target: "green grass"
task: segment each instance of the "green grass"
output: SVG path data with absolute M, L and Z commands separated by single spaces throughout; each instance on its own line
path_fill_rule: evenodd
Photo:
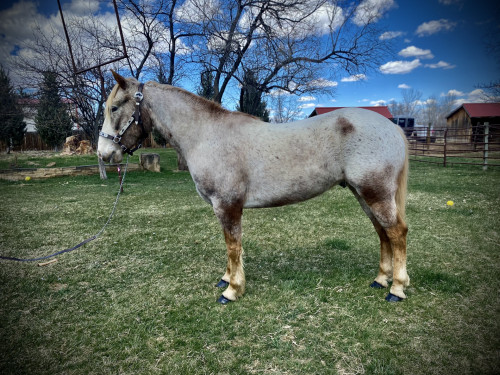
M 408 268 L 411 281 L 406 302 L 391 305 L 383 300 L 387 291 L 368 288 L 378 269 L 378 238 L 349 189 L 337 187 L 311 201 L 275 209 L 245 210 L 243 222 L 247 292 L 237 303 L 221 306 L 214 302 L 221 292 L 213 287 L 225 269 L 225 248 L 222 233 L 210 207 L 197 195 L 189 173 L 175 172 L 175 156 L 172 150 L 153 150 L 161 154 L 162 173 L 129 172 L 116 214 L 101 238 L 72 253 L 61 255 L 56 263 L 41 268 L 32 263 L 0 262 L 0 374 L 419 374 L 495 374 L 500 372 L 499 281 L 500 258 L 499 245 L 500 169 L 484 171 L 477 167 L 441 167 L 412 162 L 407 211 L 409 228 L 408 247 Z M 56 178 L 26 182 L 0 181 L 1 208 L 0 255 L 31 257 L 70 247 L 98 231 L 107 219 L 118 189 L 116 173 L 109 173 L 106 182 L 97 176 Z M 448 199 L 456 202 L 452 208 L 446 205 Z

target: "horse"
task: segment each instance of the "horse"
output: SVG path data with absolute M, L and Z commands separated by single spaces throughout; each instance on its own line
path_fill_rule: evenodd
M 218 104 L 195 95 L 183 89 L 150 81 L 143 84 L 132 78 L 125 78 L 113 71 L 116 83 L 106 102 L 105 117 L 98 143 L 98 157 L 107 162 L 120 163 L 124 153 L 133 153 L 153 128 L 162 134 L 185 160 L 199 195 L 210 204 L 222 227 L 227 251 L 227 268 L 216 287 L 225 288 L 218 300 L 222 305 L 234 301 L 243 295 L 245 288 L 241 221 L 244 208 L 274 207 L 296 203 L 318 196 L 338 184 L 349 188 L 372 223 L 380 239 L 380 261 L 378 274 L 370 286 L 374 288 L 386 288 L 393 281 L 385 300 L 392 302 L 401 301 L 406 298 L 404 290 L 410 283 L 406 267 L 407 227 L 405 219 L 408 167 L 408 147 L 405 135 L 399 127 L 383 116 L 372 111 L 356 108 L 344 108 L 325 114 L 286 124 L 269 124 L 245 113 L 228 111 Z

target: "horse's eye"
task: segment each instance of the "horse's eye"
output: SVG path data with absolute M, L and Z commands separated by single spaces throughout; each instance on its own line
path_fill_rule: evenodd
M 114 112 L 119 108 L 116 106 L 112 106 L 111 110 L 113 111 L 111 112 Z

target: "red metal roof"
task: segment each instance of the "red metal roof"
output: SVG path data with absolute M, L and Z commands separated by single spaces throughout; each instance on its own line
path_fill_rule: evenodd
M 447 118 L 451 117 L 455 113 L 462 108 L 465 110 L 470 118 L 498 117 L 500 117 L 500 103 L 464 103 L 448 115 Z
M 378 113 L 384 116 L 389 119 L 393 118 L 393 117 L 389 110 L 387 106 L 375 106 L 371 107 L 355 107 L 357 108 L 361 108 L 373 111 Z M 319 115 L 333 111 L 343 108 L 349 108 L 347 107 L 316 107 L 309 117 L 313 117 L 314 116 Z

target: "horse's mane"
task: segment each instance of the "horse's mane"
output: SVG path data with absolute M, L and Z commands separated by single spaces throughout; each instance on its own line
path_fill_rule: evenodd
M 163 90 L 169 90 L 184 96 L 187 101 L 194 103 L 194 104 L 207 110 L 210 114 L 215 115 L 226 115 L 230 114 L 239 115 L 250 117 L 256 119 L 256 117 L 242 112 L 233 112 L 224 108 L 218 103 L 213 101 L 196 95 L 184 89 L 177 87 L 165 84 L 160 84 L 153 81 L 149 83 Z
M 218 103 L 213 101 L 196 95 L 184 89 L 166 84 L 161 84 L 157 82 L 153 81 L 149 81 L 148 84 L 165 91 L 171 91 L 179 94 L 184 97 L 187 101 L 191 102 L 197 106 L 205 109 L 210 114 L 218 116 L 231 114 L 236 115 L 246 116 L 251 118 L 258 119 L 257 117 L 241 112 L 233 112 L 224 108 Z M 112 102 L 118 92 L 119 86 L 117 83 L 113 88 L 108 97 L 106 101 L 105 112 L 109 116 L 111 112 Z

